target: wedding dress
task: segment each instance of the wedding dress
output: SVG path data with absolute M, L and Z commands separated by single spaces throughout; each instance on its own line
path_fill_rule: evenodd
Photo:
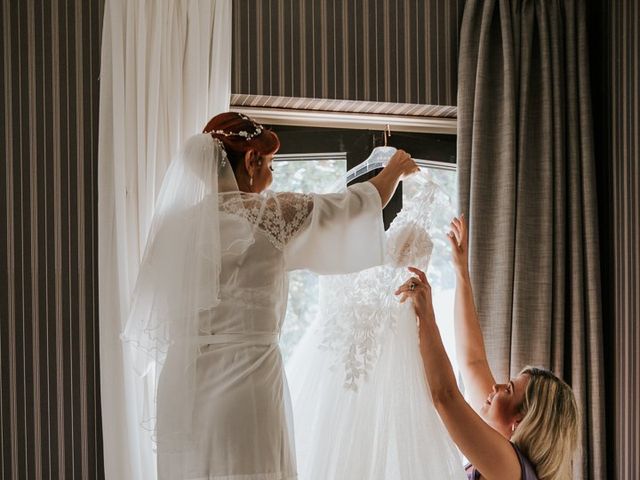
M 462 459 L 449 437 L 432 403 L 419 351 L 416 319 L 411 302 L 400 304 L 393 293 L 410 275 L 406 267 L 415 266 L 426 271 L 433 246 L 429 233 L 431 214 L 442 194 L 437 186 L 422 172 L 404 181 L 418 183 L 418 194 L 397 216 L 386 235 L 386 259 L 384 265 L 353 274 L 321 277 L 320 282 L 320 313 L 299 344 L 286 366 L 292 396 L 299 475 L 300 480 L 384 480 L 465 479 Z
M 143 424 L 152 432 L 157 448 L 159 479 L 280 480 L 297 478 L 290 400 L 278 341 L 287 301 L 287 271 L 305 268 L 321 273 L 347 273 L 383 263 L 383 231 L 380 194 L 370 182 L 364 182 L 339 193 L 325 195 L 285 193 L 250 194 L 239 192 L 222 147 L 207 134 L 192 137 L 170 168 L 164 182 L 133 298 L 130 316 L 123 337 L 136 351 L 136 369 L 147 384 L 148 397 L 141 408 Z

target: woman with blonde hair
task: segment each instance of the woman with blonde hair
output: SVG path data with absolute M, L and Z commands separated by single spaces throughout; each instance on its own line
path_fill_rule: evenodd
M 550 371 L 534 367 L 526 367 L 515 377 L 503 384 L 496 383 L 488 362 L 474 302 L 468 267 L 468 244 L 467 227 L 463 216 L 452 219 L 449 237 L 457 280 L 455 300 L 455 328 L 457 355 L 469 403 L 465 399 L 459 389 L 437 327 L 432 302 L 431 289 L 425 274 L 416 268 L 408 268 L 414 275 L 396 291 L 402 302 L 411 298 L 419 323 L 420 351 L 434 404 L 451 437 L 471 464 L 466 467 L 468 479 L 558 480 L 571 478 L 571 460 L 577 445 L 578 433 L 578 411 L 573 392 L 569 386 Z

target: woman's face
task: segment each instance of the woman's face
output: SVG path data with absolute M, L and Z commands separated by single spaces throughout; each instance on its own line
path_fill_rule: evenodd
M 521 420 L 522 416 L 520 408 L 525 398 L 525 392 L 530 378 L 525 374 L 521 374 L 505 384 L 495 384 L 481 409 L 481 413 L 484 419 L 497 430 L 504 433 L 511 432 L 514 425 Z
M 253 192 L 259 193 L 267 189 L 271 186 L 273 179 L 272 173 L 273 169 L 272 165 L 273 161 L 273 154 L 260 156 L 258 160 L 253 178 Z

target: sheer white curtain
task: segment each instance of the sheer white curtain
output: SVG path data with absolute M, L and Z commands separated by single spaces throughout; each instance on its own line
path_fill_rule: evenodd
M 99 267 L 100 371 L 105 473 L 107 479 L 155 479 L 155 460 L 150 439 L 139 427 L 137 407 L 142 403 L 119 336 L 126 321 L 129 300 L 137 274 L 153 212 L 155 198 L 170 160 L 185 139 L 201 130 L 210 117 L 229 108 L 231 65 L 231 0 L 106 0 L 103 32 L 100 83 L 100 110 L 98 192 L 99 198 Z

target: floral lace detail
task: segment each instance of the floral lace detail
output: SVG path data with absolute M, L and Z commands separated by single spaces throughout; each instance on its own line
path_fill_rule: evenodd
M 425 179 L 419 194 L 410 205 L 406 205 L 393 222 L 386 236 L 387 259 L 384 265 L 353 274 L 321 277 L 320 317 L 323 321 L 319 326 L 320 343 L 318 347 L 332 357 L 330 362 L 334 371 L 344 370 L 344 388 L 357 392 L 360 384 L 367 381 L 382 351 L 383 338 L 387 335 L 394 335 L 403 307 L 393 294 L 395 288 L 407 279 L 406 265 L 413 265 L 426 271 L 434 247 L 429 232 L 431 225 L 431 212 L 438 194 L 437 185 Z
M 387 253 L 390 263 L 396 267 L 404 267 L 418 264 L 424 261 L 428 262 L 434 247 L 433 243 L 427 231 L 415 222 L 408 222 L 390 233 L 387 243 Z
M 230 195 L 225 194 L 220 202 L 220 209 L 226 213 L 240 216 L 263 231 L 275 247 L 282 250 L 287 243 L 300 232 L 313 210 L 313 199 L 311 195 L 287 192 L 281 193 L 268 192 L 262 195 L 241 193 L 236 192 Z
M 321 314 L 325 322 L 321 333 L 322 338 L 319 348 L 326 351 L 334 356 L 333 370 L 344 368 L 344 388 L 356 392 L 360 383 L 367 380 L 369 375 L 381 353 L 381 337 L 388 331 L 392 333 L 395 327 L 396 312 L 399 306 L 389 293 L 389 286 L 393 284 L 395 273 L 402 274 L 393 268 L 382 266 L 358 273 L 321 278 L 322 302 Z

